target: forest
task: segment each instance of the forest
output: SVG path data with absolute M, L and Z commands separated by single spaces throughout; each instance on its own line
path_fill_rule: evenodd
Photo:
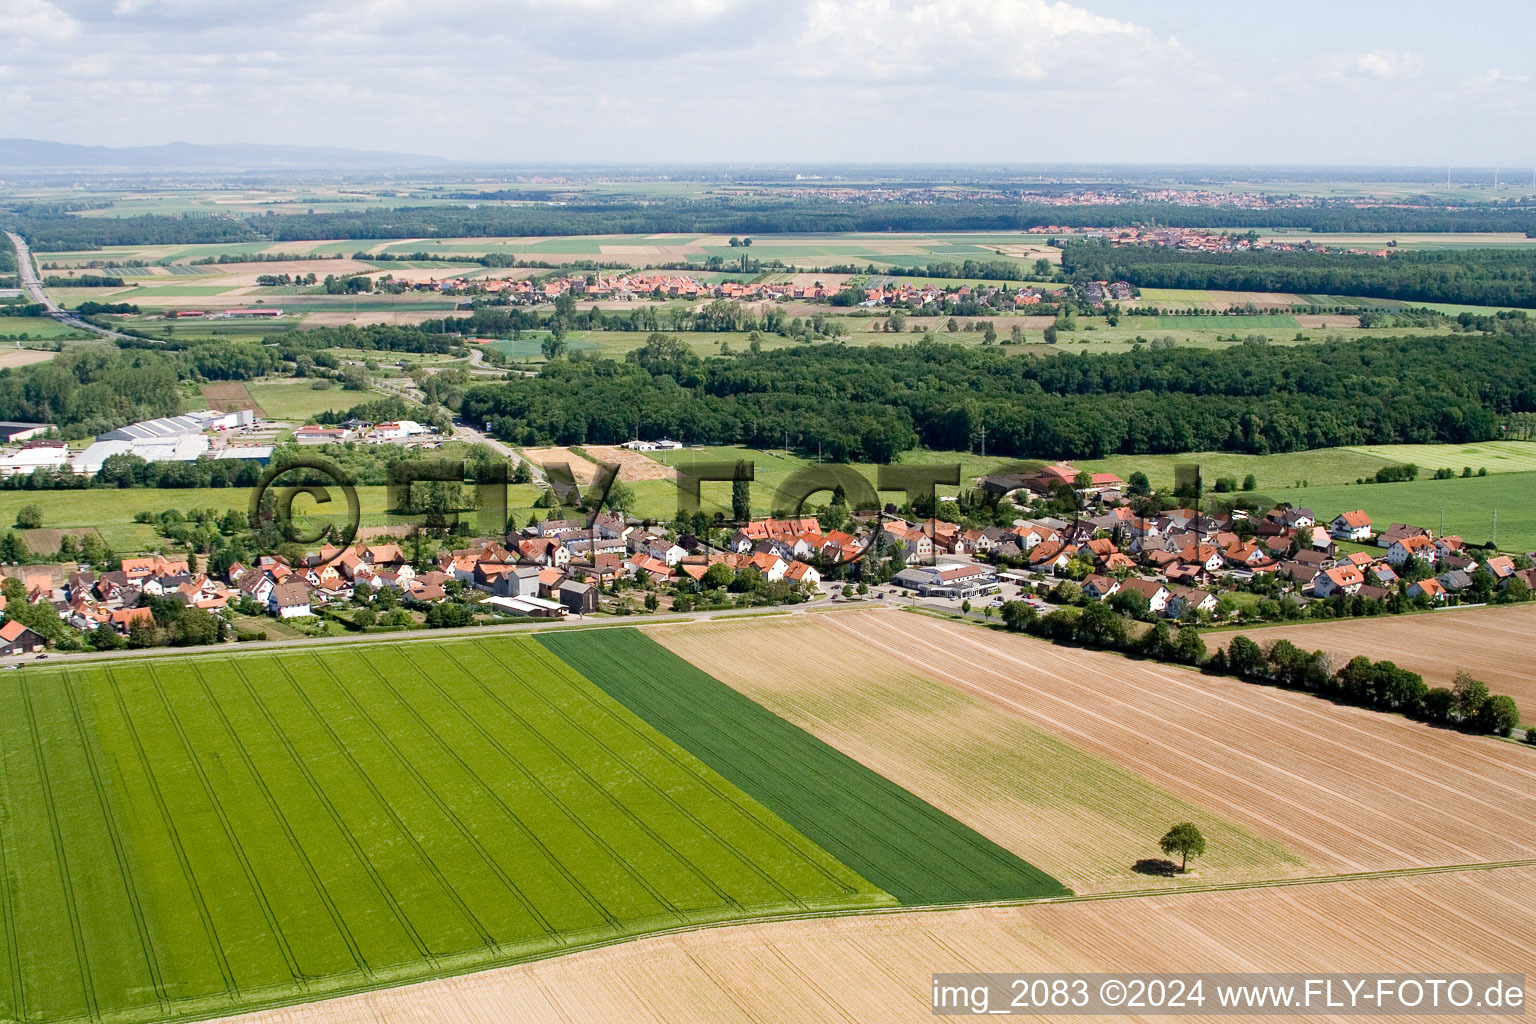
M 1079 280 L 1124 280 L 1139 287 L 1275 292 L 1359 296 L 1426 302 L 1449 302 L 1498 306 L 1536 306 L 1536 252 L 1519 249 L 1394 250 L 1387 258 L 1366 254 L 1254 251 L 1217 254 L 1152 246 L 1111 246 L 1101 241 L 1062 243 L 1063 268 Z
M 1289 347 L 1240 342 L 1225 350 L 1165 349 L 1106 355 L 1017 355 L 926 340 L 896 347 L 851 348 L 835 342 L 703 361 L 674 338 L 658 334 L 621 361 L 557 360 L 536 377 L 476 386 L 465 391 L 463 414 L 473 422 L 489 421 L 499 438 L 525 444 L 613 443 L 639 436 L 671 436 L 693 443 L 736 443 L 763 448 L 790 443 L 815 447 L 831 460 L 889 461 L 909 448 L 969 449 L 985 426 L 988 454 L 1046 458 L 1079 458 L 1207 450 L 1266 453 L 1363 444 L 1479 441 L 1496 437 L 1500 416 L 1536 409 L 1536 329 L 1513 320 L 1497 334 L 1372 340 Z
M 84 438 L 139 420 L 177 414 L 183 410 L 178 380 L 249 380 L 278 371 L 284 363 L 277 349 L 247 342 L 202 342 L 175 346 L 136 347 L 127 342 L 122 349 L 80 348 L 61 353 L 49 362 L 0 370 L 0 419 L 54 424 L 66 439 Z
M 76 251 L 115 245 L 192 244 L 320 240 L 661 233 L 665 232 L 759 234 L 801 232 L 943 231 L 1022 230 L 1034 227 L 1123 227 L 1156 225 L 1219 229 L 1278 227 L 1353 232 L 1536 232 L 1536 207 L 1490 204 L 1443 207 L 1358 207 L 1343 201 L 1315 206 L 1257 209 L 1130 203 L 1067 206 L 961 198 L 943 202 L 919 203 L 766 198 L 631 200 L 597 201 L 591 198 L 566 205 L 444 206 L 256 216 L 159 215 L 77 217 L 49 207 L 18 206 L 0 213 L 0 222 L 26 236 L 36 252 Z

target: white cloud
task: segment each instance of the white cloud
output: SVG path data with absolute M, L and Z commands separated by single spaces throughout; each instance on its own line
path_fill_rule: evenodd
M 7 42 L 24 41 L 59 42 L 73 37 L 79 31 L 79 24 L 72 16 L 48 0 L 0 0 L 0 47 Z
M 1531 76 L 1526 74 L 1506 74 L 1496 69 L 1489 69 L 1467 80 L 1465 84 L 1469 89 L 1479 92 L 1487 92 L 1531 82 Z
M 1037 79 L 1076 56 L 1098 63 L 1090 49 L 1114 42 L 1156 46 L 1150 32 L 1137 25 L 1098 15 L 1069 3 L 1038 0 L 813 0 L 808 9 L 804 30 L 799 39 L 798 65 L 807 73 L 830 78 L 850 72 L 874 78 L 897 79 L 933 73 L 942 68 L 961 69 L 978 79 Z
M 1419 77 L 1424 69 L 1424 60 L 1418 55 L 1410 52 L 1379 50 L 1358 55 L 1352 69 L 1356 75 L 1386 79 L 1406 79 Z

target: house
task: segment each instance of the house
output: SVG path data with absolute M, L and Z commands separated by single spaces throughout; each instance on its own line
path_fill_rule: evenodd
M 1436 579 L 1426 578 L 1411 585 L 1406 592 L 1408 597 L 1412 599 L 1417 599 L 1422 596 L 1427 597 L 1431 603 L 1440 603 L 1446 596 L 1445 588 Z
M 1329 532 L 1335 539 L 1354 542 L 1363 542 L 1370 539 L 1372 532 L 1372 520 L 1362 509 L 1341 513 L 1330 522 Z
M 1120 592 L 1131 592 L 1140 593 L 1148 599 L 1149 608 L 1152 612 L 1161 613 L 1165 611 L 1172 592 L 1160 581 L 1137 578 L 1129 578 L 1122 581 L 1119 588 Z
M 1102 601 L 1120 590 L 1120 581 L 1114 578 L 1100 575 L 1088 575 L 1081 584 L 1084 594 L 1091 599 L 1097 601 Z
M 1512 557 L 1505 555 L 1500 555 L 1486 559 L 1485 566 L 1496 581 L 1504 581 L 1512 577 L 1517 570 Z
M 154 626 L 153 612 L 147 607 L 135 607 L 115 610 L 109 615 L 109 622 L 120 634 L 127 635 L 135 624 Z
M 278 584 L 273 587 L 268 599 L 269 610 L 278 618 L 285 619 L 312 615 L 309 589 L 295 580 Z
M 666 582 L 672 576 L 672 570 L 666 563 L 647 554 L 639 553 L 630 557 L 624 564 L 626 572 L 638 579 L 643 576 L 658 584 Z M 772 559 L 777 565 L 777 573 L 767 576 L 771 580 L 776 580 L 782 576 L 784 565 L 782 560 Z M 756 559 L 768 559 L 774 556 L 754 555 L 754 564 L 757 564 Z
M 820 574 L 814 567 L 804 562 L 797 560 L 791 562 L 784 574 L 784 579 L 793 584 L 802 584 L 810 588 L 819 587 L 820 579 Z
M 1366 583 L 1365 575 L 1353 565 L 1342 565 L 1325 570 L 1313 580 L 1313 592 L 1319 597 L 1327 598 L 1335 594 L 1354 595 Z
M 763 573 L 764 577 L 770 582 L 774 582 L 783 578 L 788 568 L 788 563 L 778 555 L 766 552 L 755 552 L 747 562 L 746 566 L 754 568 Z
M 42 636 L 19 621 L 11 618 L 0 626 L 0 655 L 8 656 L 29 653 L 43 650 L 46 642 Z
M 1424 537 L 1432 540 L 1433 536 L 1427 528 L 1402 524 L 1391 524 L 1386 530 L 1377 535 L 1376 542 L 1379 547 L 1390 548 L 1397 540 L 1407 537 Z
M 1177 586 L 1170 589 L 1170 595 L 1165 607 L 1165 614 L 1170 617 L 1183 618 L 1190 614 L 1204 613 L 1208 615 L 1215 613 L 1218 607 L 1216 594 L 1195 588 Z
M 1458 593 L 1472 588 L 1473 582 L 1471 574 L 1462 569 L 1453 569 L 1438 576 L 1437 580 L 1448 593 Z
M 1401 536 L 1393 542 L 1387 553 L 1387 560 L 1396 568 L 1415 558 L 1419 558 L 1432 565 L 1438 560 L 1438 552 L 1433 542 L 1426 533 Z

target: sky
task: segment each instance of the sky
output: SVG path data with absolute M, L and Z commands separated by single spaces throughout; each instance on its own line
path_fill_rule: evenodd
M 665 162 L 1164 163 L 1536 166 L 1536 60 L 1531 49 L 1536 7 L 1527 0 L 1485 3 L 1463 18 L 1442 3 L 1292 0 L 1286 3 L 1198 0 L 553 0 L 0 0 L 0 136 L 105 145 L 253 142 L 383 149 L 483 162 Z

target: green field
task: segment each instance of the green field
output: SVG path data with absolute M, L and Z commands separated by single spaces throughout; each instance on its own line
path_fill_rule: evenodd
M 169 509 L 189 510 L 203 508 L 248 510 L 251 494 L 250 488 L 89 488 L 76 490 L 0 490 L 0 530 L 11 527 L 20 508 L 34 503 L 43 509 L 43 525 L 47 528 L 96 527 L 106 543 L 119 554 L 156 549 L 167 542 L 157 537 L 153 527 L 133 522 L 138 512 L 160 513 Z M 409 525 L 420 518 L 389 514 L 386 486 L 361 485 L 357 489 L 362 527 Z M 339 489 L 329 488 L 333 505 L 323 505 L 300 495 L 293 506 L 296 519 L 309 531 L 310 516 L 327 523 L 344 522 L 346 505 Z M 508 487 L 509 512 L 524 524 L 533 513 L 532 505 L 540 493 L 532 484 L 513 484 Z M 475 512 L 465 512 L 471 523 L 475 522 Z
M 1497 511 L 1497 543 L 1502 550 L 1524 552 L 1536 550 L 1536 472 L 1507 472 L 1480 478 L 1441 480 L 1421 479 L 1406 483 L 1313 487 L 1291 492 L 1275 491 L 1271 495 L 1312 507 L 1322 517 L 1353 509 L 1365 509 L 1378 528 L 1396 522 L 1427 526 L 1438 534 L 1442 532 L 1461 536 L 1468 542 L 1481 544 L 1494 538 L 1493 518 Z
M 637 715 L 686 749 L 904 905 L 914 905 L 1060 895 L 1068 891 L 1049 876 L 871 770 L 717 680 L 636 630 L 541 633 L 540 642 Z
M 319 391 L 313 388 L 314 380 L 302 378 L 279 378 L 252 382 L 247 385 L 248 391 L 268 418 L 307 421 L 322 412 L 345 410 L 374 398 L 371 393 L 342 390 L 338 385 Z
M 683 662 L 634 630 L 601 630 L 542 638 L 506 637 L 36 668 L 0 682 L 0 791 L 6 827 L 0 833 L 0 1020 L 137 1022 L 213 1015 L 399 984 L 553 954 L 659 930 L 771 916 L 1067 893 L 1057 882 L 934 808 Z

